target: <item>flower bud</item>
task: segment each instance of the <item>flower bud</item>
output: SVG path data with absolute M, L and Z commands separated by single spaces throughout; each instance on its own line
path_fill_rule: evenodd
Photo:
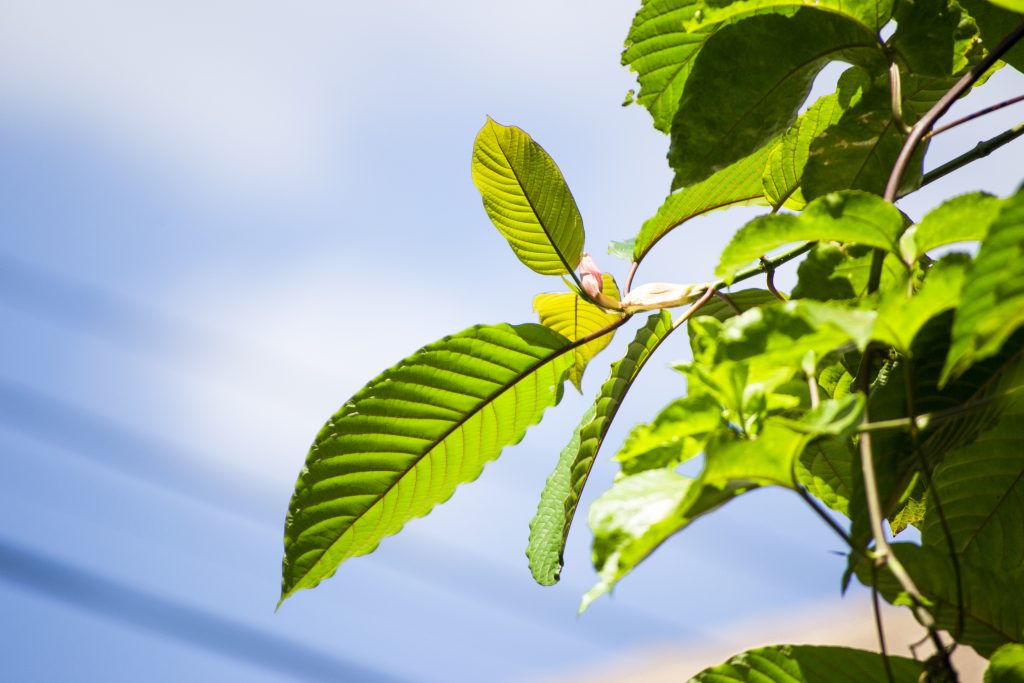
M 604 283 L 602 274 L 594 261 L 587 252 L 583 252 L 579 266 L 582 288 L 591 298 L 596 298 L 602 293 Z

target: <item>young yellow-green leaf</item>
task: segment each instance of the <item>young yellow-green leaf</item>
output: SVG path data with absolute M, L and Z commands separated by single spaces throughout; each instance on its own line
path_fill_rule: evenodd
M 772 146 L 762 178 L 762 185 L 765 196 L 773 207 L 785 206 L 796 210 L 804 208 L 805 202 L 799 188 L 811 143 L 829 127 L 837 123 L 844 110 L 838 91 L 821 98 L 797 119 L 796 123 L 783 135 L 780 142 Z
M 873 0 L 774 0 L 732 0 L 701 3 L 701 10 L 691 19 L 684 21 L 684 27 L 692 31 L 710 24 L 720 23 L 750 14 L 776 13 L 786 15 L 791 14 L 802 7 L 810 7 L 817 10 L 833 12 L 857 21 L 864 25 L 866 29 L 876 31 L 882 28 L 892 16 L 893 0 L 884 0 L 877 2 Z
M 531 571 L 536 581 L 545 586 L 558 582 L 565 543 L 580 497 L 596 456 L 621 403 L 633 382 L 649 358 L 661 343 L 673 331 L 671 315 L 666 311 L 661 311 L 650 316 L 645 326 L 638 331 L 622 359 L 612 364 L 609 379 L 603 384 L 594 404 L 594 410 L 587 412 L 566 448 L 562 452 L 554 470 L 546 482 L 537 511 L 530 525 L 530 538 L 527 551 Z
M 773 14 L 751 16 L 723 27 L 712 35 L 698 54 L 673 118 L 669 162 L 676 172 L 673 187 L 684 187 L 701 181 L 717 171 L 763 147 L 793 123 L 817 73 L 832 60 L 867 65 L 870 71 L 885 70 L 885 57 L 874 31 L 845 16 L 811 9 L 800 9 L 789 18 Z
M 696 455 L 701 452 L 709 436 L 722 425 L 722 412 L 717 402 L 709 395 L 690 395 L 674 401 L 664 408 L 651 423 L 643 423 L 635 426 L 626 437 L 624 444 L 614 458 L 621 463 L 623 475 L 632 475 L 648 469 L 672 467 Z
M 775 249 L 795 242 L 814 241 L 834 241 L 854 243 L 898 252 L 898 240 L 904 225 L 903 217 L 897 209 L 877 196 L 857 191 L 848 191 L 827 195 L 811 202 L 800 215 L 779 214 L 760 217 L 743 226 L 734 236 L 723 252 L 715 274 L 728 282 L 743 268 Z
M 953 340 L 942 375 L 942 384 L 961 373 L 976 362 L 997 353 L 1009 336 L 1024 323 L 1024 190 L 1005 200 L 998 216 L 991 225 L 976 258 L 968 271 L 953 325 Z
M 1017 14 L 1024 14 L 1024 0 L 988 0 L 998 6 L 1011 11 Z
M 583 299 L 575 292 L 538 294 L 533 301 L 533 308 L 538 313 L 541 324 L 552 329 L 572 341 L 579 339 L 609 325 L 623 316 L 622 312 L 607 312 Z M 574 352 L 574 364 L 570 372 L 570 379 L 579 391 L 583 374 L 591 359 L 607 346 L 613 338 L 613 332 L 576 348 Z M 603 273 L 604 286 L 603 293 L 616 299 L 620 298 L 618 288 L 610 274 Z
M 518 258 L 531 269 L 541 274 L 556 275 L 573 273 L 581 258 L 584 242 L 584 228 L 578 208 L 558 167 L 548 154 L 520 128 L 502 126 L 489 118 L 475 139 L 471 177 L 482 196 L 484 206 L 493 223 L 506 239 Z
M 893 656 L 887 657 L 892 676 L 891 680 L 881 656 L 876 652 L 839 647 L 799 645 L 776 645 L 747 651 L 722 664 L 705 670 L 690 679 L 689 683 L 917 683 L 923 672 L 922 664 L 912 659 Z
M 670 194 L 654 216 L 645 221 L 636 239 L 633 254 L 633 261 L 640 261 L 660 239 L 673 229 L 694 217 L 722 208 L 765 203 L 764 192 L 761 181 L 769 155 L 771 145 L 765 147 L 717 172 L 704 181 Z
M 354 396 L 327 422 L 315 439 L 293 494 L 285 527 L 285 552 L 282 569 L 282 601 L 300 589 L 312 587 L 333 574 L 343 560 L 372 552 L 384 537 L 397 533 L 407 521 L 428 513 L 434 506 L 448 499 L 459 484 L 477 479 L 485 463 L 495 458 L 505 446 L 519 442 L 529 426 L 537 422 L 546 408 L 559 402 L 565 377 L 573 363 L 572 345 L 562 336 L 539 324 L 475 326 L 425 347 L 377 377 Z
M 952 198 L 930 212 L 917 224 L 906 231 L 900 241 L 902 255 L 907 262 L 916 261 L 929 251 L 938 247 L 959 242 L 978 241 L 984 239 L 992 222 L 996 219 L 1002 207 L 1002 200 L 992 195 L 982 192 L 974 192 Z
M 991 656 L 987 670 L 985 671 L 983 683 L 1024 683 L 1024 646 L 1017 644 L 1006 644 L 996 650 Z
M 695 0 L 649 0 L 643 4 L 633 20 L 622 56 L 622 64 L 637 72 L 640 88 L 636 101 L 650 111 L 655 128 L 668 134 L 686 80 L 692 68 L 694 59 L 715 27 L 710 25 L 706 31 L 688 32 L 683 28 L 683 21 L 693 16 L 700 6 Z

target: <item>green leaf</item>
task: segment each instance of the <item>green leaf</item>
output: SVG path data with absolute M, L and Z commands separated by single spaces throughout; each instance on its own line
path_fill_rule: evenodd
M 824 435 L 837 436 L 850 436 L 860 424 L 864 407 L 864 396 L 859 393 L 849 394 L 838 400 L 828 399 L 821 400 L 818 406 L 809 411 L 799 419 L 781 418 L 776 418 L 776 422 L 784 425 L 796 432 L 818 436 Z
M 1006 644 L 997 649 L 991 656 L 988 667 L 984 675 L 984 683 L 1024 683 L 1024 646 L 1017 644 Z
M 838 647 L 798 645 L 776 645 L 747 651 L 732 658 L 724 664 L 707 669 L 690 679 L 690 683 L 836 683 L 840 681 L 852 683 L 916 683 L 923 672 L 922 664 L 909 658 L 888 656 L 888 664 L 893 674 L 892 682 L 888 676 L 881 655 L 875 652 Z
M 798 118 L 796 122 L 782 137 L 781 141 L 772 147 L 762 179 L 763 190 L 771 206 L 778 208 L 784 206 L 797 210 L 802 209 L 806 203 L 799 189 L 803 171 L 806 165 L 811 143 L 829 127 L 837 123 L 844 110 L 838 92 L 823 97 Z
M 797 481 L 811 493 L 831 509 L 845 515 L 849 514 L 849 503 L 854 487 L 853 469 L 856 458 L 852 439 L 835 437 L 813 440 L 804 450 L 796 464 L 795 471 Z
M 710 435 L 722 426 L 722 414 L 718 403 L 707 395 L 691 395 L 673 401 L 657 415 L 651 423 L 643 423 L 635 426 L 627 436 L 623 446 L 614 458 L 621 463 L 623 475 L 631 475 L 658 467 L 672 467 L 700 453 Z
M 572 341 L 576 341 L 613 323 L 623 316 L 618 312 L 607 312 L 583 299 L 575 292 L 538 294 L 533 301 L 533 308 L 538 313 L 541 324 L 555 331 Z M 610 343 L 614 335 L 612 332 L 573 349 L 574 363 L 569 376 L 577 390 L 581 390 L 582 376 L 590 360 Z M 620 294 L 611 274 L 603 273 L 604 293 L 618 300 Z
M 996 353 L 1011 334 L 1024 323 L 1024 190 L 1005 200 L 999 215 L 991 225 L 976 258 L 967 273 L 959 307 L 954 318 L 952 345 L 942 375 L 941 384 L 960 374 L 974 363 Z
M 645 221 L 636 239 L 632 260 L 639 261 L 668 232 L 694 217 L 719 209 L 737 206 L 765 203 L 764 192 L 761 180 L 771 147 L 767 146 L 724 168 L 701 182 L 670 194 L 653 217 Z
M 310 588 L 333 574 L 339 564 L 348 558 L 372 552 L 383 538 L 398 532 L 407 521 L 423 515 L 452 495 L 458 484 L 476 479 L 487 461 L 494 459 L 506 445 L 518 443 L 529 426 L 537 422 L 546 408 L 559 402 L 563 382 L 573 362 L 572 346 L 562 336 L 538 324 L 514 325 L 475 326 L 421 349 L 371 381 L 329 420 L 315 439 L 293 494 L 285 527 L 285 552 L 282 570 L 282 601 L 302 588 Z
M 552 585 L 559 580 L 565 543 L 580 497 L 596 456 L 621 403 L 633 382 L 647 361 L 660 344 L 673 331 L 671 315 L 666 311 L 661 311 L 650 316 L 645 326 L 638 331 L 622 359 L 612 364 L 609 379 L 603 384 L 594 404 L 594 411 L 588 411 L 568 444 L 561 454 L 555 469 L 546 482 L 537 511 L 530 525 L 530 538 L 527 551 L 531 571 L 536 581 L 543 585 Z
M 844 300 L 866 295 L 872 259 L 872 249 L 864 246 L 819 243 L 812 248 L 807 257 L 798 267 L 798 284 L 792 291 L 793 299 Z M 910 275 L 906 266 L 896 254 L 888 253 L 883 263 L 882 277 L 879 292 L 897 291 L 905 292 Z
M 890 48 L 912 73 L 922 76 L 949 76 L 959 74 L 968 66 L 970 54 L 979 37 L 978 27 L 955 0 L 903 0 L 896 3 L 895 20 L 899 26 L 889 42 Z
M 581 258 L 584 241 L 584 230 L 580 213 L 560 171 L 549 155 L 520 128 L 502 126 L 489 118 L 474 142 L 472 169 L 473 181 L 482 195 L 484 206 L 493 223 L 506 239 L 519 259 L 532 270 L 541 274 L 554 275 L 573 273 Z
M 884 54 L 873 31 L 844 16 L 802 8 L 789 18 L 771 14 L 750 17 L 723 27 L 712 35 L 698 54 L 673 118 L 669 162 L 676 172 L 673 187 L 687 186 L 705 179 L 716 171 L 758 150 L 793 123 L 817 73 L 830 62 L 836 60 L 868 65 L 874 71 L 885 69 Z
M 1005 36 L 1009 35 L 1024 18 L 1024 9 L 1019 9 L 1013 12 L 991 4 L 990 0 L 959 0 L 959 4 L 966 10 L 976 22 L 980 30 L 982 46 L 989 51 L 997 45 Z M 1019 71 L 1024 71 L 1024 43 L 1019 43 L 1003 55 L 1002 59 Z
M 1018 14 L 1024 14 L 1024 0 L 988 0 L 998 6 Z
M 984 239 L 992 222 L 998 217 L 1003 203 L 1001 199 L 983 192 L 975 192 L 958 196 L 948 200 L 930 212 L 916 225 L 909 228 L 901 238 L 901 252 L 906 261 L 911 262 L 919 259 L 929 251 L 938 247 L 959 242 L 978 241 Z
M 971 259 L 965 254 L 951 254 L 942 259 L 930 268 L 921 290 L 911 297 L 897 291 L 888 291 L 879 303 L 878 314 L 872 336 L 876 340 L 893 346 L 903 353 L 910 355 L 914 338 L 923 326 L 934 317 L 945 311 L 956 308 L 960 302 L 960 295 L 966 271 Z M 924 349 L 924 353 L 931 353 L 933 349 Z
M 723 251 L 715 274 L 729 283 L 736 273 L 760 257 L 778 248 L 800 241 L 832 241 L 849 242 L 898 252 L 898 240 L 905 221 L 896 208 L 879 197 L 856 191 L 833 193 L 811 202 L 800 215 L 780 214 L 759 217 L 742 227 Z
M 1009 642 L 1019 643 L 1024 635 L 1024 573 L 1019 571 L 1009 574 L 961 560 L 960 571 L 962 577 L 964 628 L 957 641 L 972 646 L 981 656 L 988 656 L 998 648 Z M 928 603 L 938 629 L 952 631 L 956 629 L 958 608 L 955 574 L 947 551 L 904 543 L 894 543 L 891 547 Z M 878 588 L 887 601 L 900 605 L 910 605 L 911 600 L 887 570 L 879 573 Z M 857 579 L 870 586 L 870 570 L 863 561 L 857 564 Z
M 855 0 L 851 2 L 847 0 L 790 0 L 786 1 L 774 0 L 727 0 L 723 2 L 704 2 L 701 10 L 694 14 L 692 19 L 684 21 L 684 26 L 689 30 L 697 30 L 703 26 L 726 21 L 749 14 L 770 12 L 784 14 L 792 14 L 795 10 L 805 7 L 836 13 L 859 22 L 868 30 L 879 30 L 886 24 L 892 15 L 893 5 L 892 0 L 877 2 L 869 0 Z
M 756 439 L 739 439 L 724 436 L 707 443 L 705 468 L 698 479 L 690 479 L 667 469 L 652 469 L 619 480 L 590 506 L 589 524 L 594 534 L 593 558 L 600 580 L 583 598 L 580 609 L 584 610 L 598 597 L 609 591 L 615 584 L 669 537 L 686 527 L 693 521 L 746 491 L 761 485 L 793 486 L 792 463 L 809 437 L 770 423 Z
M 626 40 L 626 47 L 622 55 L 622 63 L 637 72 L 640 89 L 635 100 L 650 111 L 656 129 L 668 133 L 686 81 L 692 68 L 694 59 L 716 26 L 709 26 L 707 30 L 690 33 L 683 29 L 683 21 L 693 16 L 699 5 L 693 0 L 648 0 L 637 13 Z

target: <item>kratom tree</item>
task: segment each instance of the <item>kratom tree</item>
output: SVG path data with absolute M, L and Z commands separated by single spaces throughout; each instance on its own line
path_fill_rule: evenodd
M 986 681 L 1024 681 L 1024 320 L 1024 189 L 1004 198 L 978 191 L 949 198 L 915 224 L 898 207 L 899 199 L 1024 135 L 1024 124 L 999 134 L 937 168 L 926 159 L 931 138 L 995 106 L 956 121 L 941 121 L 950 107 L 1000 68 L 1024 69 L 1024 0 L 646 0 L 630 26 L 622 60 L 639 75 L 638 101 L 668 138 L 673 191 L 634 237 L 608 249 L 631 263 L 621 285 L 588 254 L 581 214 L 557 165 L 524 131 L 487 119 L 473 147 L 472 176 L 487 214 L 525 267 L 562 280 L 567 289 L 533 299 L 539 322 L 475 326 L 427 345 L 375 378 L 342 406 L 317 435 L 297 483 L 286 521 L 282 600 L 329 577 L 347 559 L 369 553 L 385 538 L 447 499 L 560 401 L 566 380 L 579 388 L 585 367 L 623 327 L 634 326 L 633 338 L 557 459 L 529 529 L 529 570 L 541 585 L 558 582 L 564 546 L 592 465 L 631 385 L 664 340 L 685 327 L 693 361 L 674 366 L 686 379 L 687 393 L 631 431 L 616 456 L 622 472 L 588 511 L 598 583 L 583 598 L 583 608 L 611 588 L 672 535 L 752 489 L 770 486 L 793 489 L 849 549 L 844 584 L 858 579 L 878 596 L 912 610 L 934 648 L 912 659 L 844 648 L 783 645 L 753 650 L 694 677 L 696 681 L 834 681 L 880 681 L 957 680 L 948 654 L 962 645 L 991 660 Z M 634 284 L 644 260 L 666 234 L 699 215 L 739 205 L 765 206 L 765 213 L 739 228 L 703 282 Z M 833 61 L 847 65 L 834 91 L 808 104 L 812 81 Z M 774 269 L 799 258 L 796 286 L 786 294 L 773 285 Z M 703 467 L 695 478 L 678 473 L 680 463 L 697 458 Z M 892 540 L 911 525 L 920 541 Z

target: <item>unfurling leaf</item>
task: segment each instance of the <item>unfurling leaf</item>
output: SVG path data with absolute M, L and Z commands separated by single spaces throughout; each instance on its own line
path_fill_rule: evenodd
M 522 262 L 536 272 L 547 275 L 573 274 L 580 261 L 584 242 L 584 230 L 581 216 L 570 191 L 558 167 L 548 154 L 520 128 L 503 126 L 488 118 L 476 139 L 473 150 L 472 171 L 473 181 L 482 195 L 484 206 L 490 218 Z
M 621 306 L 627 313 L 631 313 L 677 307 L 692 303 L 708 290 L 709 283 L 695 284 L 679 284 L 658 282 L 645 284 L 630 291 L 621 301 Z
M 314 442 L 293 494 L 285 527 L 285 552 L 282 569 L 282 600 L 329 577 L 343 560 L 372 552 L 384 537 L 397 533 L 408 520 L 427 514 L 434 506 L 448 499 L 459 484 L 477 479 L 485 463 L 495 458 L 505 446 L 520 442 L 527 428 L 538 421 L 546 408 L 560 401 L 562 384 L 573 363 L 572 345 L 562 336 L 538 324 L 512 325 L 475 326 L 425 347 L 371 381 L 326 423 Z
M 621 318 L 623 314 L 619 312 L 608 312 L 584 300 L 576 292 L 541 293 L 533 299 L 533 308 L 539 315 L 540 323 L 563 335 L 571 341 L 575 341 L 610 325 Z M 591 359 L 607 346 L 613 338 L 613 331 L 592 341 L 577 347 L 573 350 L 574 364 L 570 371 L 570 378 L 577 390 L 581 389 L 582 376 Z M 605 273 L 602 277 L 603 284 L 600 290 L 609 293 L 605 296 L 617 298 L 618 289 L 610 274 Z

